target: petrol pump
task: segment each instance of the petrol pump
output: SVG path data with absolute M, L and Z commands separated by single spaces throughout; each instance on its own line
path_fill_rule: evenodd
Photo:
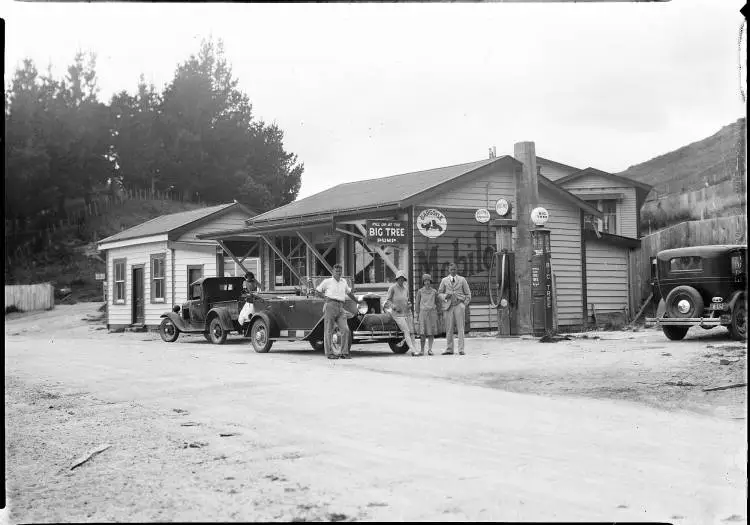
M 551 257 L 550 240 L 550 230 L 544 227 L 549 217 L 548 211 L 540 206 L 532 210 L 531 219 L 536 227 L 530 231 L 532 244 L 531 271 L 531 297 L 532 303 L 531 307 L 533 336 L 538 337 L 553 333 L 553 309 Z
M 512 249 L 512 229 L 517 226 L 517 221 L 511 218 L 512 206 L 506 199 L 498 199 L 496 206 L 496 211 L 501 218 L 494 221 L 494 225 L 496 229 L 496 251 L 493 255 L 489 274 L 490 278 L 489 289 L 491 306 L 497 309 L 498 329 L 498 337 L 505 337 L 517 335 L 517 284 L 515 276 L 515 255 Z M 496 280 L 492 282 L 493 275 Z

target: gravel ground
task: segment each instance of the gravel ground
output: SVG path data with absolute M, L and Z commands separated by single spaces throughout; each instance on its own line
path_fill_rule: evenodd
M 183 335 L 175 344 L 165 344 L 153 333 L 108 334 L 98 319 L 97 303 L 81 303 L 45 312 L 7 315 L 5 331 L 6 488 L 9 503 L 2 520 L 12 523 L 143 521 L 293 521 L 412 520 L 669 521 L 675 523 L 745 523 L 747 386 L 707 392 L 703 389 L 747 382 L 746 346 L 729 340 L 724 329 L 693 329 L 682 343 L 669 341 L 657 330 L 576 333 L 554 344 L 525 338 L 467 338 L 467 356 L 412 357 L 392 354 L 386 345 L 356 345 L 352 360 L 330 362 L 303 343 L 277 343 L 269 354 L 255 354 L 245 340 L 235 336 L 222 346 L 210 345 L 201 337 Z M 445 340 L 437 340 L 434 349 L 442 352 Z

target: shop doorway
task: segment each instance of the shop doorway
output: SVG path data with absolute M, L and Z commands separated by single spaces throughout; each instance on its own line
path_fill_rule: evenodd
M 132 290 L 132 324 L 137 324 L 142 325 L 145 321 L 145 309 L 144 298 L 145 294 L 144 289 L 144 265 L 134 265 L 132 268 L 132 281 L 133 285 Z

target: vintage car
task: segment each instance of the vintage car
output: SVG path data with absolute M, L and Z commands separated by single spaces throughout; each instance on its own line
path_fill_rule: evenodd
M 234 332 L 250 338 L 256 352 L 268 352 L 274 341 L 308 341 L 314 350 L 323 350 L 324 327 L 323 312 L 324 299 L 312 295 L 312 289 L 298 289 L 296 294 L 282 295 L 264 292 L 247 294 L 242 291 L 242 277 L 210 277 L 200 279 L 191 284 L 190 299 L 181 306 L 174 306 L 172 311 L 163 313 L 159 331 L 164 342 L 175 342 L 180 332 L 204 334 L 207 340 L 215 344 L 224 344 L 229 333 Z M 405 353 L 409 348 L 400 344 L 404 336 L 388 312 L 382 312 L 381 297 L 373 293 L 358 295 L 358 305 L 349 298 L 345 306 L 353 344 L 364 343 L 387 342 L 394 353 Z M 253 314 L 240 325 L 239 314 L 247 302 L 253 305 Z M 340 351 L 341 335 L 336 326 L 332 340 L 335 351 Z
M 742 340 L 747 339 L 747 284 L 746 273 L 747 245 L 710 245 L 664 250 L 658 253 L 654 262 L 656 270 L 652 272 L 656 298 L 660 297 L 656 318 L 646 318 L 646 324 L 660 326 L 667 337 L 672 340 L 682 340 L 691 326 L 699 326 L 708 329 L 718 326 L 727 326 L 733 339 Z
M 254 314 L 245 327 L 245 335 L 249 336 L 256 352 L 268 352 L 274 341 L 287 341 L 306 340 L 316 350 L 323 350 L 324 326 L 323 311 L 324 299 L 307 294 L 303 295 L 274 296 L 259 294 L 254 297 Z M 390 314 L 382 311 L 381 299 L 377 294 L 357 295 L 358 305 L 348 298 L 345 307 L 347 311 L 347 321 L 353 344 L 383 342 L 387 342 L 394 353 L 403 353 L 409 349 L 406 344 L 398 346 L 404 337 Z M 337 326 L 333 332 L 332 343 L 335 352 L 340 352 L 341 344 L 341 335 Z
M 181 305 L 174 305 L 172 311 L 161 315 L 162 320 L 159 329 L 160 335 L 165 342 L 174 342 L 178 337 L 180 332 L 191 333 L 203 333 L 207 340 L 216 344 L 225 343 L 228 332 L 235 331 L 242 333 L 242 328 L 238 322 L 238 316 L 242 307 L 248 299 L 243 292 L 243 277 L 205 277 L 197 280 L 190 285 L 190 299 Z

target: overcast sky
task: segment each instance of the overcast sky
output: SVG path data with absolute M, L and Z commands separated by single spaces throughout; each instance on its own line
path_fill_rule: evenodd
M 745 114 L 741 98 L 738 47 L 743 0 L 675 0 L 666 3 L 292 4 L 27 3 L 0 0 L 0 13 L 6 21 L 6 85 L 23 58 L 31 57 L 42 71 L 51 63 L 55 75 L 60 77 L 78 49 L 96 52 L 101 99 L 107 101 L 116 90 L 134 91 L 140 74 L 160 88 L 172 79 L 176 65 L 198 50 L 201 39 L 210 35 L 224 41 L 226 54 L 243 91 L 250 96 L 256 117 L 275 122 L 285 131 L 285 147 L 305 163 L 300 198 L 338 184 L 484 159 L 490 146 L 496 146 L 498 156 L 513 153 L 514 142 L 535 141 L 538 155 L 580 168 L 591 166 L 613 173 L 706 137 Z

